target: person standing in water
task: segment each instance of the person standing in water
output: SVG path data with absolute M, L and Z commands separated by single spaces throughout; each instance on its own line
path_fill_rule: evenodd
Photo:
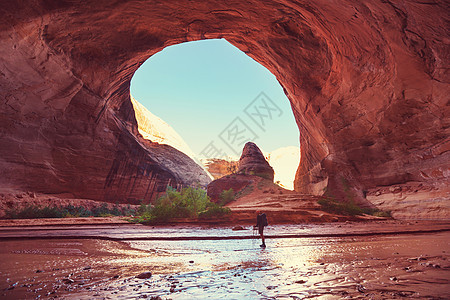
M 257 223 L 255 227 L 259 228 L 258 229 L 258 231 L 261 237 L 262 243 L 260 246 L 260 247 L 264 248 L 266 247 L 265 243 L 264 232 L 263 234 L 264 228 L 264 227 L 268 225 L 267 217 L 266 214 L 260 211 L 257 211 Z

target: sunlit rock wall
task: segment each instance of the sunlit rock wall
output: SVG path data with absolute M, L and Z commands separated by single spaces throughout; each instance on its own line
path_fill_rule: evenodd
M 202 186 L 205 186 L 213 179 L 206 169 L 204 169 L 202 164 L 191 149 L 179 134 L 168 124 L 160 118 L 153 114 L 135 99 L 131 95 L 131 102 L 133 106 L 138 127 L 138 131 L 144 139 L 148 140 L 154 143 L 168 145 L 176 149 L 190 157 L 193 160 L 204 170 L 202 171 L 196 166 L 191 169 L 184 169 L 183 164 L 178 167 L 174 165 L 173 172 L 179 173 L 180 178 L 185 178 L 184 181 L 195 185 L 197 183 Z
M 140 103 L 135 99 L 131 95 L 131 100 L 135 113 L 136 120 L 138 125 L 138 130 L 141 135 L 146 139 L 156 143 L 169 145 L 184 153 L 190 157 L 194 159 L 195 155 L 191 149 L 182 138 L 171 126 L 161 119 L 153 114 Z

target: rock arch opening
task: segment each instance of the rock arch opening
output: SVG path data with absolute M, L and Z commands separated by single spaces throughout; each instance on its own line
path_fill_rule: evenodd
M 186 162 L 173 168 L 178 157 L 173 150 L 146 143 L 139 139 L 134 112 L 128 99 L 131 76 L 147 58 L 165 47 L 183 42 L 204 39 L 225 38 L 274 74 L 285 90 L 301 133 L 302 157 L 294 188 L 304 193 L 321 194 L 325 192 L 345 201 L 350 198 L 365 204 L 375 203 L 383 208 L 404 212 L 405 216 L 448 216 L 448 208 L 441 206 L 448 201 L 449 148 L 448 97 L 449 92 L 447 31 L 448 5 L 443 1 L 426 2 L 410 1 L 372 1 L 368 3 L 316 1 L 262 1 L 240 2 L 209 1 L 195 4 L 184 0 L 161 3 L 129 0 L 104 5 L 101 1 L 82 1 L 6 2 L 0 9 L 4 18 L 0 21 L 1 59 L 0 90 L 1 108 L 1 186 L 52 193 L 71 193 L 76 196 L 111 201 L 143 198 L 149 188 L 149 181 L 161 187 L 170 180 L 182 181 L 197 171 Z
M 133 75 L 130 91 L 140 134 L 151 141 L 170 145 L 186 154 L 212 173 L 212 177 L 216 179 L 229 174 L 231 170 L 227 166 L 236 163 L 246 142 L 253 141 L 259 145 L 274 168 L 276 182 L 289 189 L 293 190 L 293 183 L 300 156 L 298 129 L 295 122 L 289 102 L 275 77 L 260 65 L 223 39 L 214 39 L 183 43 L 168 47 L 148 59 Z

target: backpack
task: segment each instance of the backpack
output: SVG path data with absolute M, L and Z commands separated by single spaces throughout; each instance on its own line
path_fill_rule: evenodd
M 268 222 L 267 217 L 265 213 L 264 213 L 261 215 L 262 219 L 262 225 L 264 226 L 268 226 Z

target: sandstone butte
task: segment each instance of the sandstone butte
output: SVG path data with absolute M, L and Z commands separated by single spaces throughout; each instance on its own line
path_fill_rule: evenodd
M 204 172 L 186 155 L 168 145 L 147 141 L 139 133 L 136 118 L 130 98 L 130 80 L 139 66 L 152 55 L 171 45 L 203 39 L 224 38 L 272 72 L 281 84 L 289 100 L 300 131 L 301 159 L 294 184 L 296 192 L 313 195 L 328 194 L 343 200 L 351 198 L 363 205 L 375 205 L 382 209 L 397 210 L 404 217 L 449 219 L 449 168 L 450 162 L 449 119 L 449 1 L 404 1 L 397 0 L 349 1 L 302 0 L 236 1 L 115 1 L 5 0 L 0 8 L 0 188 L 51 194 L 69 194 L 74 197 L 113 202 L 133 202 L 139 199 L 147 200 L 170 184 L 192 184 Z
M 274 171 L 265 158 L 258 146 L 252 142 L 247 142 L 244 147 L 235 173 L 231 174 L 215 180 L 208 184 L 207 191 L 208 195 L 214 202 L 218 202 L 222 191 L 232 189 L 236 193 L 247 187 L 251 184 L 254 184 L 254 177 L 260 177 L 265 179 L 271 184 L 273 184 L 274 175 Z
M 267 161 L 274 171 L 274 181 L 281 186 L 289 190 L 293 190 L 293 182 L 300 159 L 300 147 L 292 146 L 287 146 L 276 149 L 270 152 L 262 152 Z M 222 177 L 236 172 L 239 161 L 235 160 L 231 157 L 226 158 L 219 158 L 205 159 L 201 160 L 202 163 L 214 179 L 218 179 Z
M 267 179 L 273 182 L 274 176 L 274 171 L 267 161 L 259 148 L 255 143 L 251 142 L 247 142 L 242 150 L 242 154 L 240 158 L 237 171 L 239 174 L 254 175 L 262 177 Z

